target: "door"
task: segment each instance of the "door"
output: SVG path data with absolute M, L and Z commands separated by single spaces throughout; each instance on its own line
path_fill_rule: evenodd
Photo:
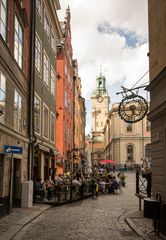
M 12 206 L 15 207 L 20 207 L 21 205 L 21 159 L 18 159 L 14 158 L 13 161 L 13 197 Z

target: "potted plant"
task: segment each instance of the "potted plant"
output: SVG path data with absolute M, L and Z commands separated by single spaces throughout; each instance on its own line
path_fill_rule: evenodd
M 120 182 L 124 188 L 125 184 L 126 186 L 126 180 L 127 176 L 123 173 L 125 172 L 120 172 L 118 175 L 118 177 L 120 181 Z

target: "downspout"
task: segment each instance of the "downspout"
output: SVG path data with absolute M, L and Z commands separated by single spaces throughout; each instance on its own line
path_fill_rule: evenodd
M 28 178 L 29 180 L 33 180 L 33 173 L 34 155 L 34 144 L 35 140 L 34 129 L 34 93 L 35 69 L 35 30 L 36 20 L 35 22 L 36 14 L 36 0 L 32 0 L 31 3 L 31 43 L 30 50 L 31 48 L 30 57 L 30 84 L 29 88 L 30 92 L 29 97 L 30 95 L 29 104 L 29 150 L 28 169 Z

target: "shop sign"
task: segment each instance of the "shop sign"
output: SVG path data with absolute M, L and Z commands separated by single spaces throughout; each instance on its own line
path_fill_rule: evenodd
M 13 154 L 22 154 L 22 147 L 14 146 L 4 145 L 4 153 Z

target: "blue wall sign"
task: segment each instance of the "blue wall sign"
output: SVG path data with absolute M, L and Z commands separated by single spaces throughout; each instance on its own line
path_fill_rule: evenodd
M 22 154 L 22 147 L 12 146 L 4 145 L 4 149 L 5 153 L 16 154 Z

